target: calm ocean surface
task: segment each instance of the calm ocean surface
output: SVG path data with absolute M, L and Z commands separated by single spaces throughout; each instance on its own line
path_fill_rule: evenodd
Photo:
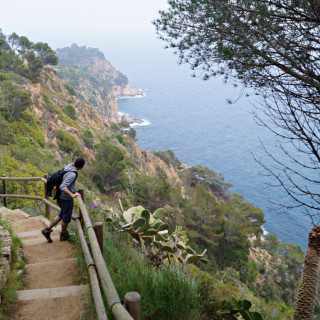
M 227 181 L 233 184 L 232 192 L 242 194 L 247 202 L 259 207 L 264 211 L 266 223 L 263 228 L 268 232 L 276 234 L 281 241 L 297 244 L 306 249 L 308 233 L 311 226 L 309 218 L 304 216 L 299 210 L 287 212 L 273 209 L 269 200 L 281 199 L 283 195 L 282 190 L 265 186 L 271 179 L 260 174 L 261 169 L 252 156 L 265 158 L 259 140 L 260 138 L 270 150 L 274 150 L 275 138 L 271 132 L 255 123 L 251 112 L 256 102 L 250 98 L 243 97 L 232 105 L 227 103 L 226 98 L 236 99 L 239 94 L 239 89 L 235 89 L 230 85 L 223 85 L 223 78 L 213 79 L 206 82 L 190 76 L 191 72 L 187 66 L 179 66 L 174 55 L 161 48 L 162 44 L 158 43 L 153 47 L 141 48 L 141 46 L 133 47 L 129 55 L 124 52 L 114 52 L 110 49 L 102 50 L 113 65 L 119 70 L 128 76 L 130 84 L 137 86 L 145 91 L 146 96 L 142 98 L 122 99 L 118 101 L 118 108 L 120 112 L 129 114 L 130 118 L 142 118 L 148 121 L 149 125 L 141 126 L 135 126 L 139 147 L 145 150 L 154 151 L 171 149 L 180 160 L 190 166 L 199 165 L 206 166 L 217 172 L 221 172 Z

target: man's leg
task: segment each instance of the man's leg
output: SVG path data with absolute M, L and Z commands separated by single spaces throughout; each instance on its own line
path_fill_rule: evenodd
M 60 216 L 56 216 L 50 224 L 48 228 L 51 230 L 52 228 L 60 222 L 62 218 Z
M 67 233 L 68 223 L 67 223 L 63 221 L 62 220 L 61 227 L 61 231 L 64 235 L 65 234 Z
M 51 234 L 52 230 L 53 232 L 52 228 L 56 225 L 62 220 L 63 214 L 63 210 L 58 199 L 58 203 L 61 209 L 61 211 L 53 220 L 47 228 L 41 230 L 42 233 L 49 243 L 52 243 Z
M 72 217 L 72 214 L 74 205 L 74 201 L 75 200 L 72 199 L 64 201 L 64 209 L 62 221 L 61 226 L 61 230 L 60 241 L 65 241 L 69 240 L 71 236 L 68 232 L 67 229 Z

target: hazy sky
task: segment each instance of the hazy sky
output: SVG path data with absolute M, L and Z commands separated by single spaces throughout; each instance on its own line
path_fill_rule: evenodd
M 167 0 L 63 0 L 48 1 L 40 0 L 0 0 L 1 7 L 0 14 L 0 27 L 6 35 L 15 32 L 20 36 L 25 35 L 32 41 L 39 41 L 48 42 L 53 48 L 65 46 L 75 42 L 80 45 L 87 44 L 90 46 L 94 45 L 98 39 L 116 43 L 115 40 L 151 37 L 155 32 L 151 21 L 157 17 L 157 13 L 159 9 L 163 9 L 167 7 Z

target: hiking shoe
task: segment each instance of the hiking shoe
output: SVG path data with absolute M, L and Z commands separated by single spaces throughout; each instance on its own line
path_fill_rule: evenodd
M 50 235 L 52 231 L 50 228 L 46 228 L 41 230 L 42 233 L 49 243 L 52 243 L 52 240 Z
M 60 241 L 68 241 L 71 237 L 71 236 L 68 232 L 64 234 L 62 232 L 60 235 Z

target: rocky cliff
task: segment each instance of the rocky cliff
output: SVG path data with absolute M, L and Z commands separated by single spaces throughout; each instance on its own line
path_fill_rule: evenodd
M 59 58 L 59 65 L 55 69 L 59 77 L 67 86 L 71 84 L 75 91 L 77 97 L 84 101 L 88 102 L 96 108 L 106 123 L 117 122 L 120 120 L 118 115 L 117 98 L 124 96 L 134 96 L 142 94 L 140 90 L 128 84 L 128 78 L 120 72 L 116 70 L 98 49 L 91 48 L 84 46 L 79 48 L 75 43 L 70 47 L 64 48 L 56 50 Z
M 56 132 L 58 130 L 64 130 L 70 134 L 80 143 L 84 130 L 95 130 L 101 134 L 105 131 L 104 122 L 98 111 L 89 104 L 72 95 L 67 91 L 54 70 L 44 70 L 41 75 L 41 83 L 35 84 L 28 84 L 24 87 L 31 93 L 31 98 L 33 103 L 32 110 L 39 120 L 46 143 L 47 142 L 53 143 L 57 145 Z M 77 116 L 76 121 L 72 121 L 65 112 L 67 106 L 72 106 L 76 111 Z
M 106 99 L 110 96 L 106 96 L 104 101 L 99 93 L 97 97 L 98 105 L 91 104 L 82 98 L 88 92 L 92 85 L 89 80 L 84 79 L 85 83 L 77 87 L 73 87 L 77 94 L 76 95 L 70 94 L 65 82 L 58 76 L 56 69 L 47 68 L 41 72 L 41 82 L 36 84 L 29 83 L 21 86 L 21 88 L 25 89 L 31 93 L 31 99 L 33 103 L 31 110 L 39 120 L 39 124 L 44 135 L 44 142 L 53 145 L 58 152 L 59 148 L 59 141 L 57 137 L 58 130 L 62 130 L 72 136 L 77 142 L 80 148 L 85 154 L 87 158 L 93 160 L 95 156 L 95 151 L 89 148 L 84 142 L 84 135 L 85 131 L 90 131 L 92 135 L 93 145 L 99 143 L 99 138 L 112 135 L 112 130 L 109 129 L 110 122 L 114 122 L 117 106 L 114 93 L 110 90 L 109 95 L 114 98 L 115 104 Z M 150 152 L 140 150 L 135 142 L 132 139 L 129 146 L 124 147 L 117 139 L 112 138 L 114 142 L 125 154 L 128 159 L 132 159 L 139 168 L 139 172 L 149 175 L 155 175 L 159 169 L 165 172 L 172 184 L 180 180 L 177 173 L 172 166 Z M 68 108 L 73 108 L 75 113 L 75 119 L 71 118 L 67 113 Z M 106 105 L 111 106 L 111 110 L 108 108 L 102 108 Z M 94 94 L 98 89 L 89 93 Z M 107 66 L 107 64 L 102 63 L 102 66 Z

